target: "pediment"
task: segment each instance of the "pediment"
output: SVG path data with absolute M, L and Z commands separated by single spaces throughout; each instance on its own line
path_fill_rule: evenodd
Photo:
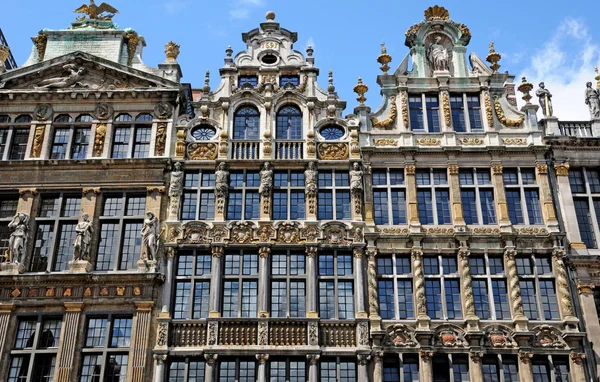
M 13 70 L 0 75 L 0 90 L 19 90 L 52 91 L 87 90 L 93 91 L 144 88 L 178 88 L 179 84 L 152 74 L 82 52 L 74 52 L 45 62 Z

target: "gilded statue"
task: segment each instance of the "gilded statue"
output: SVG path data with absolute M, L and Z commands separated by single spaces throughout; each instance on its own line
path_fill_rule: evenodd
M 151 261 L 156 259 L 156 254 L 158 250 L 159 243 L 160 229 L 159 221 L 157 217 L 151 212 L 147 212 L 146 215 L 141 232 L 142 238 L 142 243 L 141 260 L 147 260 Z
M 9 240 L 9 244 L 7 252 L 8 255 L 5 259 L 6 262 L 11 263 L 22 264 L 24 259 L 26 244 L 28 239 L 29 231 L 28 223 L 29 221 L 29 215 L 22 213 L 17 213 L 9 224 L 8 227 L 11 232 Z
M 587 82 L 586 86 L 585 95 L 585 104 L 588 105 L 591 119 L 596 119 L 600 118 L 600 96 L 598 90 L 592 88 L 592 82 Z
M 82 221 L 78 223 L 75 229 L 76 237 L 73 245 L 74 247 L 74 261 L 84 260 L 88 260 L 90 257 L 90 248 L 92 237 L 93 229 L 92 224 L 87 213 L 82 216 Z
M 101 3 L 98 7 L 93 0 L 91 0 L 89 5 L 84 4 L 74 11 L 76 13 L 82 13 L 83 15 L 76 20 L 79 21 L 84 21 L 87 15 L 90 20 L 111 20 L 119 11 L 110 5 L 106 3 Z

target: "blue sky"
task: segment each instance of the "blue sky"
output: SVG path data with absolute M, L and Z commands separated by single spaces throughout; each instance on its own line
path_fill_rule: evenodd
M 321 69 L 320 84 L 326 88 L 328 70 L 333 70 L 336 90 L 349 103 L 345 113 L 351 113 L 357 103 L 352 89 L 359 75 L 370 88 L 367 103 L 375 110 L 381 101 L 375 76 L 380 73 L 376 59 L 380 50 L 380 43 L 385 42 L 393 61 L 390 65 L 394 69 L 408 52 L 404 42 L 404 34 L 407 28 L 423 19 L 423 11 L 434 3 L 418 1 L 293 0 L 107 0 L 121 12 L 113 19 L 121 28 L 132 27 L 145 37 L 148 45 L 144 52 L 144 63 L 153 66 L 164 60 L 164 44 L 172 39 L 181 45 L 180 63 L 184 73 L 183 81 L 190 82 L 196 87 L 203 86 L 205 70 L 211 70 L 211 87 L 216 88 L 218 84 L 218 68 L 222 65 L 226 45 L 231 45 L 235 54 L 244 48 L 240 34 L 257 27 L 268 10 L 274 10 L 282 27 L 299 33 L 295 49 L 304 52 L 307 45 L 313 45 L 316 63 Z M 600 26 L 597 22 L 597 2 L 589 0 L 561 1 L 553 0 L 507 1 L 491 3 L 464 1 L 438 1 L 448 9 L 453 20 L 468 25 L 473 36 L 467 50 L 485 58 L 490 41 L 495 41 L 496 50 L 503 54 L 501 71 L 507 70 L 520 78 L 524 74 L 536 85 L 542 79 L 554 96 L 555 113 L 563 120 L 589 119 L 589 114 L 582 100 L 585 82 L 594 78 L 593 67 L 600 64 Z M 18 65 L 24 63 L 31 50 L 31 38 L 42 28 L 59 29 L 67 28 L 76 16 L 72 11 L 87 0 L 0 0 L 3 15 L 14 15 L 2 19 L 0 26 L 8 40 Z

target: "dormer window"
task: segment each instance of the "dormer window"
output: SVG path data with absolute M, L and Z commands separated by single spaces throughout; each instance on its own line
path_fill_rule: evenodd
M 256 87 L 258 84 L 258 76 L 239 76 L 238 83 L 239 88 L 245 87 L 243 86 L 247 84 L 248 84 L 253 87 Z
M 300 81 L 299 76 L 295 75 L 286 75 L 280 77 L 279 85 L 280 87 L 284 87 L 288 84 L 290 84 L 296 87 L 299 86 Z

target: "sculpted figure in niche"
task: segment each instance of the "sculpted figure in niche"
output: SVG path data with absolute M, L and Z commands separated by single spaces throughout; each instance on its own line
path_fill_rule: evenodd
M 28 226 L 29 216 L 24 213 L 17 213 L 9 224 L 8 227 L 11 232 L 9 240 L 8 257 L 5 262 L 22 264 L 25 253 L 25 249 L 28 238 Z
M 141 232 L 142 238 L 142 250 L 140 260 L 155 260 L 158 249 L 159 241 L 160 230 L 159 221 L 157 217 L 151 212 L 147 212 L 146 215 Z
M 442 38 L 441 36 L 435 36 L 435 42 L 427 48 L 427 58 L 433 71 L 445 71 L 449 70 L 449 53 L 440 42 Z
M 273 171 L 270 162 L 265 162 L 261 171 L 260 172 L 260 179 L 259 194 L 266 196 L 270 195 L 273 184 Z
M 76 233 L 76 237 L 73 245 L 74 247 L 74 261 L 84 260 L 88 260 L 90 257 L 90 248 L 93 230 L 92 224 L 87 213 L 82 216 L 82 221 L 78 223 L 75 229 Z
M 585 97 L 585 104 L 589 107 L 591 119 L 600 119 L 600 101 L 599 94 L 597 90 L 592 88 L 592 82 L 587 82 L 586 86 Z
M 305 176 L 305 193 L 310 194 L 315 193 L 317 189 L 317 171 L 316 167 L 315 162 L 309 162 L 306 169 L 304 174 Z
M 173 198 L 181 196 L 182 192 L 183 178 L 183 171 L 181 170 L 182 166 L 181 162 L 176 162 L 174 165 L 174 171 L 172 171 L 171 176 L 169 190 L 169 196 Z
M 63 66 L 63 69 L 67 70 L 69 73 L 67 76 L 50 78 L 42 81 L 35 88 L 44 88 L 48 89 L 53 88 L 65 88 L 73 85 L 77 83 L 82 78 L 85 71 L 85 67 L 78 67 L 74 64 L 68 64 Z
M 227 171 L 227 167 L 226 163 L 222 162 L 218 166 L 215 176 L 216 180 L 215 185 L 216 196 L 220 198 L 227 196 L 228 192 L 228 184 L 229 172 Z
M 357 162 L 353 163 L 353 168 L 350 172 L 350 188 L 353 193 L 358 193 L 362 192 L 363 188 L 363 181 L 362 183 L 363 172 L 359 163 Z
M 542 108 L 542 112 L 545 117 L 549 117 L 553 115 L 552 100 L 551 102 L 552 94 L 545 87 L 544 81 L 539 84 L 539 89 L 535 92 L 538 97 L 540 106 Z

